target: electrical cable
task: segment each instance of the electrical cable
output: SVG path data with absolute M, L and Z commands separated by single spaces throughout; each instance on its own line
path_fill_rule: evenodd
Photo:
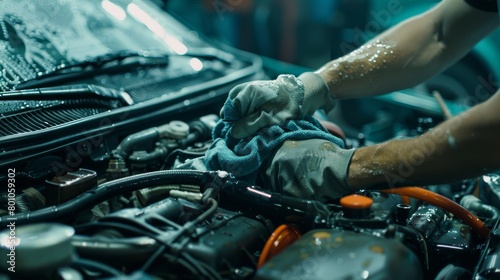
M 165 252 L 166 246 L 162 244 L 153 254 L 143 265 L 140 270 L 143 271 L 147 271 L 157 258 L 160 257 L 161 254 Z
M 169 244 L 164 241 L 160 239 L 154 234 L 147 231 L 124 224 L 113 222 L 100 222 L 96 223 L 91 223 L 75 226 L 76 231 L 82 230 L 94 227 L 109 227 L 123 230 L 140 235 L 144 235 L 152 238 L 162 244 L 169 246 Z M 188 230 L 205 219 L 217 209 L 218 205 L 216 199 L 210 199 L 212 206 L 206 211 L 199 216 L 194 220 L 188 223 L 184 226 L 178 226 L 177 230 L 178 230 L 177 234 L 170 238 L 169 242 L 174 242 Z
M 194 220 L 190 222 L 185 225 L 172 237 L 171 242 L 173 243 L 174 242 L 187 231 L 188 231 L 202 221 L 215 212 L 215 211 L 218 207 L 218 202 L 214 199 L 210 198 L 209 201 L 212 204 L 210 208 L 205 211 L 201 214 Z M 171 245 L 165 244 L 157 250 L 146 262 L 143 266 L 141 270 L 146 271 L 154 262 L 161 254 L 167 247 L 171 247 L 169 246 Z
M 144 235 L 149 237 L 161 244 L 161 245 L 153 255 L 146 263 L 148 264 L 148 268 L 156 259 L 158 257 L 163 254 L 166 254 L 165 249 L 172 247 L 169 242 L 174 243 L 171 240 L 167 241 L 161 239 L 156 235 L 146 231 L 132 227 L 128 225 L 112 222 L 100 222 L 98 223 L 93 223 L 80 226 L 77 227 L 78 229 L 98 226 L 109 227 L 120 229 L 135 233 L 140 235 Z M 184 265 L 188 270 L 193 271 L 193 269 L 188 269 L 193 266 L 195 271 L 199 270 L 195 266 L 191 265 L 188 261 L 184 260 Z M 181 234 L 176 234 L 173 239 L 177 239 Z M 172 258 L 177 260 L 175 255 L 169 254 Z M 180 231 L 181 232 L 185 231 L 182 228 Z M 140 269 L 145 272 L 147 270 Z
M 419 231 L 414 228 L 400 225 L 396 225 L 397 229 L 403 233 L 406 238 L 411 237 L 418 242 L 419 248 L 422 254 L 423 260 L 423 264 L 428 271 L 430 267 L 429 255 L 429 251 L 426 239 L 424 237 Z
M 197 268 L 183 259 L 181 259 L 171 254 L 167 253 L 164 254 L 169 258 L 174 259 L 175 259 L 176 262 L 185 268 L 193 275 L 197 276 L 197 280 L 199 277 L 199 271 L 197 271 Z
M 207 265 L 193 258 L 188 254 L 185 252 L 181 252 L 181 256 L 195 266 L 201 273 L 207 277 L 207 279 L 218 279 L 216 280 L 222 279 L 217 273 L 216 271 L 215 271 Z
M 210 267 L 210 265 L 209 267 L 207 263 L 203 262 L 198 262 L 200 266 L 203 266 L 207 271 L 211 273 L 214 278 L 212 279 L 224 279 L 218 274 L 219 273 Z
M 177 232 L 167 241 L 158 238 L 155 234 L 124 224 L 113 222 L 103 222 L 86 224 L 77 227 L 77 230 L 86 229 L 90 227 L 110 227 L 125 230 L 133 233 L 150 237 L 160 243 L 161 245 L 150 258 L 146 261 L 141 270 L 146 271 L 163 252 L 168 248 L 172 248 L 172 244 L 178 240 L 182 236 L 191 231 L 196 225 L 204 220 L 214 213 L 218 207 L 217 201 L 209 197 L 208 202 L 212 204 L 209 208 L 192 221 L 187 223 L 183 227 L 179 226 Z M 209 279 L 220 279 L 212 277 L 218 273 L 212 271 L 207 271 L 207 269 L 200 266 L 195 266 L 203 276 L 204 275 Z M 187 262 L 194 262 L 193 258 L 187 258 L 184 252 L 180 253 Z M 207 276 L 211 274 L 212 276 Z

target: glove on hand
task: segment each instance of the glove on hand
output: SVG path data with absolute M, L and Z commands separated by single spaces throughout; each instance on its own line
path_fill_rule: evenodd
M 329 89 L 326 83 L 318 74 L 311 72 L 306 72 L 299 76 L 298 78 L 292 75 L 279 75 L 276 80 L 248 82 L 237 86 L 230 91 L 227 102 L 232 102 L 234 109 L 239 112 L 240 119 L 231 119 L 223 113 L 224 107 L 220 114 L 223 120 L 235 122 L 232 129 L 231 134 L 234 138 L 241 139 L 253 135 L 260 129 L 267 126 L 276 125 L 283 125 L 286 120 L 301 118 L 308 114 L 313 114 L 317 109 L 321 107 L 327 110 L 331 110 L 335 103 L 329 94 Z
M 300 141 L 290 140 L 286 141 L 267 164 L 265 171 L 265 175 L 260 175 L 264 184 L 271 186 L 273 191 L 301 198 L 319 200 L 323 202 L 339 198 L 344 195 L 354 192 L 348 185 L 347 180 L 347 173 L 349 164 L 355 149 L 344 149 L 339 147 L 330 141 L 319 139 L 309 139 Z

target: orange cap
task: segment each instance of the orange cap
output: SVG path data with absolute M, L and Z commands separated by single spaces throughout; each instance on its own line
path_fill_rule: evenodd
M 349 195 L 342 198 L 341 197 L 340 203 L 343 207 L 351 209 L 366 209 L 370 208 L 374 201 L 370 198 L 365 196 L 355 194 L 353 195 Z

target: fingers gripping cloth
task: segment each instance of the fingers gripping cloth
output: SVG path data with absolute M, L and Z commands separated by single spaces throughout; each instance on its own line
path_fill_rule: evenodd
M 257 133 L 252 136 L 241 139 L 233 137 L 231 131 L 233 128 L 234 122 L 240 119 L 241 113 L 229 98 L 224 105 L 223 110 L 223 118 L 217 123 L 212 132 L 212 136 L 214 141 L 205 155 L 205 164 L 209 170 L 224 170 L 231 173 L 238 179 L 246 181 L 252 184 L 256 183 L 257 178 L 260 168 L 266 160 L 270 160 L 274 154 L 286 140 L 298 140 L 319 139 L 332 144 L 337 147 L 344 147 L 343 141 L 327 132 L 313 116 L 307 115 L 300 119 L 288 120 L 282 125 L 273 125 L 262 128 Z M 345 183 L 345 188 L 344 192 L 349 189 Z
M 302 113 L 302 106 L 304 99 L 304 84 L 293 75 L 280 75 L 275 81 L 255 81 L 239 85 L 230 91 L 227 102 L 232 105 L 223 107 L 220 115 L 226 120 L 235 122 L 234 126 L 231 131 L 232 136 L 238 138 L 244 138 L 253 135 L 261 128 L 272 125 L 281 125 L 287 120 L 301 117 Z M 230 116 L 226 110 L 234 110 L 239 113 Z
M 228 121 L 234 121 L 234 125 L 231 131 L 232 136 L 236 138 L 241 139 L 252 135 L 262 128 L 273 125 L 283 125 L 287 120 L 303 118 L 306 115 L 311 115 L 319 108 L 330 110 L 335 105 L 335 100 L 329 94 L 330 90 L 326 82 L 318 74 L 311 72 L 306 72 L 297 77 L 290 75 L 280 75 L 274 80 L 254 81 L 241 84 L 235 87 L 229 92 L 228 101 L 232 103 L 232 107 L 240 114 L 231 114 L 224 112 L 229 109 L 225 107 L 221 110 L 221 116 Z

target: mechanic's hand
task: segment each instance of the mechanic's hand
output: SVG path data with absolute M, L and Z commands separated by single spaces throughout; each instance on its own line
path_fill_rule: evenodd
M 354 191 L 347 184 L 347 171 L 353 154 L 355 149 L 348 150 L 341 148 L 330 141 L 319 139 L 310 139 L 301 141 L 291 140 L 287 140 L 268 163 L 265 168 L 265 175 L 260 174 L 265 184 L 269 184 L 273 191 L 301 198 L 319 200 L 323 202 L 330 200 L 337 199 Z
M 257 132 L 261 128 L 272 125 L 283 125 L 286 120 L 301 118 L 307 114 L 313 114 L 317 109 L 322 108 L 329 110 L 334 107 L 334 101 L 329 94 L 329 89 L 326 83 L 318 74 L 311 72 L 306 72 L 299 76 L 298 78 L 292 75 L 280 75 L 276 80 L 248 82 L 237 86 L 230 91 L 227 102 L 232 102 L 233 107 L 236 112 L 231 116 L 226 112 L 227 108 L 227 103 L 221 112 L 222 119 L 235 122 L 232 129 L 231 134 L 234 138 L 241 139 L 250 136 Z

